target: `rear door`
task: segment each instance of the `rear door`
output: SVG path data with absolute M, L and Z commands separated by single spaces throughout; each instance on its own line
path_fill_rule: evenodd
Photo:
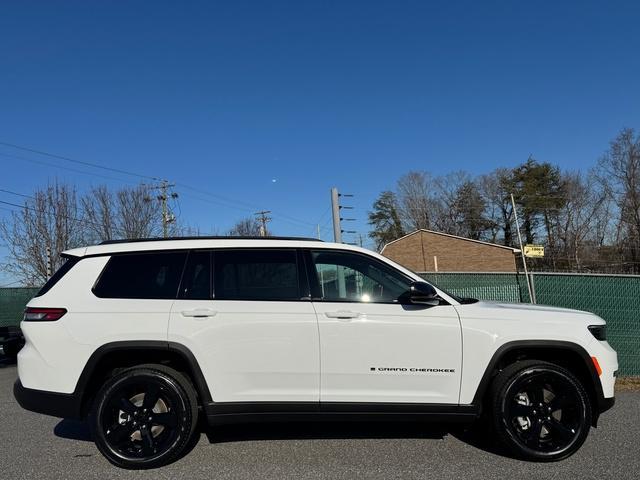
M 190 348 L 198 360 L 215 402 L 246 402 L 319 401 L 319 342 L 316 315 L 309 299 L 308 285 L 301 258 L 295 249 L 222 249 L 213 251 L 191 251 L 185 270 L 178 298 L 172 308 L 169 329 L 169 340 L 181 343 Z

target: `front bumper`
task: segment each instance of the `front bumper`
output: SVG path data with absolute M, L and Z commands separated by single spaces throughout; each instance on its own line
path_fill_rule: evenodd
M 81 415 L 81 400 L 80 396 L 74 393 L 68 394 L 25 388 L 18 378 L 14 384 L 13 390 L 14 396 L 21 407 L 27 410 L 60 418 L 80 419 Z
M 598 404 L 598 414 L 601 414 L 607 411 L 613 407 L 615 403 L 615 397 L 612 397 L 608 398 L 603 398 L 599 399 Z

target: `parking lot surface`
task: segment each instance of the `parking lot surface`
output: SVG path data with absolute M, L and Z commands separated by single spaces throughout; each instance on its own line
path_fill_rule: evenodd
M 282 479 L 286 478 L 315 479 L 391 478 L 556 479 L 638 479 L 640 470 L 640 392 L 619 392 L 616 407 L 601 418 L 600 426 L 592 431 L 585 445 L 576 455 L 562 462 L 549 464 L 523 462 L 510 458 L 494 447 L 477 441 L 463 431 L 434 425 L 321 423 L 228 426 L 203 433 L 199 442 L 186 457 L 169 466 L 151 471 L 125 471 L 112 466 L 100 455 L 91 440 L 87 427 L 83 423 L 47 417 L 22 410 L 13 399 L 12 387 L 17 375 L 16 366 L 0 361 L 0 479 L 135 479 L 142 478 L 165 479 Z

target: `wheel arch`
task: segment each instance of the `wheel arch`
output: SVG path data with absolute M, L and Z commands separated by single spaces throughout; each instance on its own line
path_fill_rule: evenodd
M 505 343 L 497 349 L 486 368 L 473 399 L 473 405 L 483 405 L 491 383 L 495 377 L 504 367 L 520 360 L 531 359 L 547 361 L 563 366 L 572 372 L 583 384 L 590 398 L 593 408 L 593 425 L 596 425 L 600 412 L 606 409 L 602 385 L 590 355 L 581 345 L 572 342 L 544 340 L 524 340 Z
M 78 395 L 80 403 L 80 416 L 85 417 L 90 407 L 94 397 L 101 383 L 112 371 L 141 364 L 156 363 L 167 365 L 186 375 L 188 379 L 192 382 L 197 394 L 199 403 L 203 405 L 211 402 L 211 395 L 205 378 L 196 359 L 191 350 L 179 343 L 162 341 L 118 341 L 103 345 L 94 351 L 86 363 L 76 385 L 74 394 Z

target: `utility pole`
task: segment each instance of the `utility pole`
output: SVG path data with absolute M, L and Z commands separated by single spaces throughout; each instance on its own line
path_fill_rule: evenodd
M 354 218 L 343 218 L 341 215 L 341 209 L 353 209 L 353 207 L 340 205 L 339 197 L 353 197 L 353 194 L 340 194 L 337 188 L 333 187 L 331 190 L 331 202 L 333 222 L 334 240 L 337 243 L 343 243 L 342 234 L 345 233 L 355 234 L 357 232 L 353 230 L 343 230 L 341 224 L 342 221 L 354 221 Z
M 176 184 L 170 183 L 166 180 L 161 180 L 161 184 L 148 187 L 151 190 L 160 190 L 160 194 L 157 196 L 157 200 L 161 203 L 162 225 L 163 229 L 163 236 L 165 239 L 168 235 L 168 228 L 171 223 L 175 222 L 176 218 L 174 214 L 169 211 L 168 202 L 169 198 L 174 199 L 178 198 L 178 194 L 174 192 L 169 193 L 169 189 L 174 188 Z M 150 201 L 150 197 L 146 197 L 145 200 Z
M 258 216 L 258 220 L 260 223 L 260 236 L 262 237 L 266 237 L 268 232 L 267 227 L 267 223 L 272 219 L 266 215 L 272 212 L 267 210 L 261 210 L 263 211 L 256 212 L 255 215 Z
M 513 194 L 510 195 L 511 198 L 512 206 L 516 227 L 522 259 L 527 283 L 528 291 L 532 304 L 537 304 L 536 300 L 535 295 L 532 288 L 531 283 L 528 272 L 522 241 L 517 212 L 516 206 Z

